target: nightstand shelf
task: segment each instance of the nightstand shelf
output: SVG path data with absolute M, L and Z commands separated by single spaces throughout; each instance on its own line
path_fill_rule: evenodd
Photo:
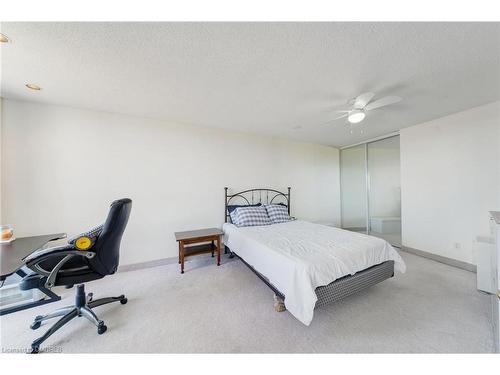
M 212 243 L 206 243 L 208 244 L 194 245 L 186 246 L 184 249 L 184 257 L 188 257 L 190 256 L 204 254 L 208 253 L 212 253 L 212 257 L 216 250 L 216 246 Z

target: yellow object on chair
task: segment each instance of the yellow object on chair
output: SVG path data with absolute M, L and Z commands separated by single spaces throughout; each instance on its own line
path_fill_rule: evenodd
M 80 250 L 86 250 L 90 248 L 92 244 L 92 242 L 90 238 L 85 236 L 81 236 L 83 237 L 79 237 L 75 242 L 75 247 Z

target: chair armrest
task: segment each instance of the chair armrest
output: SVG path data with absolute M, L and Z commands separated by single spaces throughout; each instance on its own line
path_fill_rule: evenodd
M 67 255 L 78 256 L 83 256 L 89 259 L 93 258 L 96 254 L 95 252 L 78 250 L 74 249 L 75 250 L 68 250 L 52 251 L 47 253 L 41 254 L 31 257 L 31 255 L 27 258 L 25 260 L 26 265 L 33 264 L 37 264 L 50 258 L 56 256 L 63 256 Z
M 39 249 L 35 251 L 28 255 L 23 259 L 25 263 L 27 263 L 39 258 L 42 256 L 46 255 L 50 255 L 59 253 L 63 251 L 67 251 L 76 250 L 74 245 L 70 244 L 65 244 L 63 245 L 55 246 L 44 248 Z
M 78 250 L 72 245 L 68 244 L 69 245 L 58 246 L 50 248 L 37 250 L 24 259 L 27 267 L 39 274 L 48 277 L 45 283 L 45 287 L 50 288 L 54 286 L 57 275 L 62 266 L 70 259 L 75 256 L 83 256 L 89 259 L 93 258 L 96 254 L 95 252 Z M 46 270 L 39 265 L 40 263 L 53 257 L 61 257 L 61 256 L 65 257 L 59 261 L 51 270 Z

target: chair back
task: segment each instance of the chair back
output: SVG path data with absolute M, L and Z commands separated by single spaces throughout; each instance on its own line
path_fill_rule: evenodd
M 125 198 L 112 202 L 110 207 L 109 212 L 101 233 L 97 239 L 92 249 L 96 252 L 96 256 L 88 260 L 90 268 L 102 275 L 107 275 L 115 273 L 119 264 L 119 253 L 121 240 L 129 218 L 132 204 L 131 199 Z

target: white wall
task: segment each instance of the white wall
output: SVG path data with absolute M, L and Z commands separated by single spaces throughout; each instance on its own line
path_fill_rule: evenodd
M 3 123 L 2 184 L 3 221 L 14 225 L 17 236 L 56 232 L 77 233 L 104 220 L 109 203 L 116 198 L 129 197 L 133 200 L 132 214 L 122 245 L 121 265 L 176 256 L 177 250 L 173 235 L 174 231 L 221 225 L 223 221 L 224 199 L 223 186 L 239 189 L 257 187 L 292 188 L 292 215 L 305 219 L 339 222 L 339 187 L 338 150 L 330 147 L 281 140 L 214 129 L 176 125 L 156 120 L 92 111 L 14 101 L 4 99 L 2 117 Z
M 400 130 L 401 154 L 402 217 L 402 245 L 475 264 L 475 259 L 473 248 L 476 235 L 489 233 L 488 210 L 500 209 L 500 102 L 496 102 L 404 129 Z

